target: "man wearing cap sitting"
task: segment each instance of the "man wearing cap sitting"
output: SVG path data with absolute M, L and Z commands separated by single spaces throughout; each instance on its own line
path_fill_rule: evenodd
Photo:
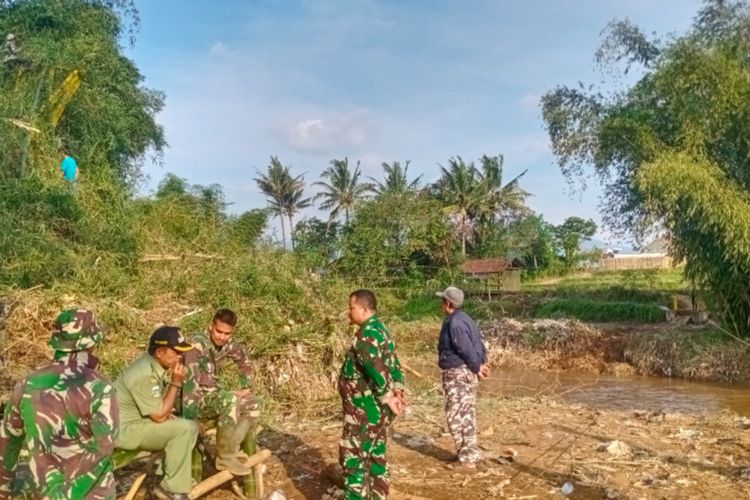
M 258 402 L 250 390 L 253 372 L 252 363 L 243 346 L 232 338 L 237 322 L 237 315 L 229 309 L 220 309 L 215 314 L 205 334 L 197 334 L 191 337 L 194 349 L 185 354 L 185 364 L 188 369 L 187 378 L 183 387 L 183 417 L 191 419 L 217 419 L 216 451 L 216 470 L 228 470 L 236 475 L 246 475 L 251 473 L 252 469 L 238 459 L 239 448 L 246 435 L 251 432 L 260 414 Z M 232 391 L 222 388 L 218 378 L 222 369 L 233 362 L 237 367 L 240 374 L 240 390 Z
M 182 335 L 178 327 L 163 326 L 154 331 L 149 342 L 148 352 L 143 354 L 118 377 L 114 384 L 119 404 L 120 428 L 116 443 L 117 448 L 129 450 L 165 451 L 164 478 L 155 492 L 158 498 L 185 500 L 191 488 L 191 453 L 197 439 L 197 424 L 193 421 L 177 417 L 174 412 L 176 401 L 185 378 L 185 368 L 182 355 L 193 348 Z
M 114 438 L 118 425 L 118 412 L 113 388 L 109 381 L 96 371 L 98 361 L 91 350 L 103 340 L 103 335 L 92 312 L 85 309 L 71 309 L 61 312 L 57 317 L 49 344 L 54 350 L 53 361 L 18 382 L 6 407 L 0 431 L 0 498 L 10 498 L 12 481 L 21 448 L 25 443 L 29 451 L 31 476 L 34 484 L 34 497 L 53 499 L 115 499 L 115 486 L 111 456 L 114 448 Z
M 489 375 L 489 369 L 486 365 L 487 360 L 486 351 L 477 326 L 470 316 L 462 310 L 464 295 L 462 291 L 455 287 L 449 287 L 442 292 L 435 293 L 442 298 L 442 309 L 446 317 L 441 328 L 438 347 L 439 357 L 438 364 L 442 371 L 442 385 L 446 399 L 445 408 L 448 426 L 457 450 L 458 464 L 468 469 L 475 469 L 477 463 L 482 457 L 477 445 L 476 430 L 476 393 L 479 381 Z

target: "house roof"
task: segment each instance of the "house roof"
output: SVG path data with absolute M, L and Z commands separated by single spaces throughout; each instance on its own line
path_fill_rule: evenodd
M 474 259 L 465 261 L 462 266 L 462 270 L 466 273 L 476 274 L 487 273 L 499 273 L 504 271 L 509 267 L 511 267 L 510 263 L 505 259 Z

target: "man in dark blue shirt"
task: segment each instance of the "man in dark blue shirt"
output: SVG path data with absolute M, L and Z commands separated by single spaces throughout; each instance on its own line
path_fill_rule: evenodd
M 469 469 L 475 469 L 477 463 L 482 457 L 477 445 L 476 432 L 476 393 L 479 381 L 489 375 L 486 350 L 475 322 L 462 309 L 465 294 L 459 289 L 452 286 L 441 292 L 435 294 L 442 298 L 442 309 L 446 316 L 441 329 L 438 347 L 439 357 L 438 364 L 442 371 L 442 385 L 446 400 L 445 408 L 448 426 L 456 446 L 459 465 Z

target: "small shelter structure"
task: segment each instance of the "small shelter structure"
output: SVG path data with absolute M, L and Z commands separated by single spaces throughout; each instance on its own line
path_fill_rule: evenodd
M 469 293 L 486 293 L 490 298 L 493 293 L 521 292 L 521 273 L 524 265 L 516 259 L 512 260 L 504 259 L 472 259 L 464 262 L 462 267 L 467 285 L 466 288 Z

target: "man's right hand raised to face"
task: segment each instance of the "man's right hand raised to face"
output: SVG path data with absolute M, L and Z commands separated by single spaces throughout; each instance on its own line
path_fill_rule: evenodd
M 186 377 L 186 368 L 182 361 L 178 361 L 172 369 L 171 380 L 171 384 L 182 385 Z

